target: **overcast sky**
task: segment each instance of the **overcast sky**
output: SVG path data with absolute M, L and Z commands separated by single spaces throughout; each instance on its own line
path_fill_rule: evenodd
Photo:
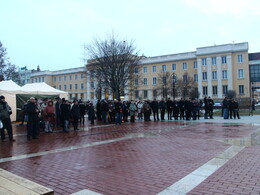
M 146 56 L 155 56 L 194 51 L 199 47 L 230 43 L 249 42 L 249 52 L 260 52 L 260 10 L 260 0 L 162 0 L 158 1 L 148 0 L 101 0 L 97 1 L 89 0 L 0 0 L 0 40 L 6 48 L 11 62 L 20 67 L 27 66 L 28 69 L 36 69 L 38 64 L 42 70 L 57 70 L 84 66 L 83 60 L 84 54 L 83 46 L 90 43 L 96 37 L 105 37 L 109 32 L 113 31 L 126 40 L 134 40 L 139 51 Z

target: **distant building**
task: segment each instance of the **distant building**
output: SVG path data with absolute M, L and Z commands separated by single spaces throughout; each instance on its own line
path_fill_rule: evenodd
M 86 71 L 85 67 L 78 67 L 80 68 L 63 69 L 65 70 L 49 71 L 50 70 L 45 71 L 41 71 L 32 73 L 30 81 L 31 83 L 44 82 L 57 89 L 62 90 L 68 92 L 70 101 L 71 100 L 75 98 L 76 99 L 80 99 L 84 101 L 88 100 L 87 99 L 87 95 L 86 86 L 87 85 L 86 78 Z
M 250 97 L 249 70 L 248 47 L 248 43 L 227 44 L 196 48 L 196 51 L 151 57 L 143 58 L 140 62 L 141 69 L 136 74 L 141 74 L 141 80 L 135 79 L 135 89 L 134 93 L 129 94 L 124 98 L 129 99 L 153 99 L 156 95 L 158 100 L 163 96 L 154 94 L 164 94 L 160 91 L 163 89 L 158 89 L 159 84 L 158 80 L 161 73 L 168 72 L 172 75 L 175 74 L 179 78 L 183 78 L 184 80 L 185 75 L 189 75 L 196 82 L 196 86 L 200 95 L 199 99 L 209 95 L 215 99 L 222 99 L 227 94 L 228 90 L 234 90 L 239 97 Z M 95 96 L 95 91 L 90 89 L 95 87 L 97 83 L 88 83 L 88 87 L 87 91 L 92 93 L 87 97 L 94 98 Z M 87 81 L 93 82 L 90 77 Z M 105 90 L 104 92 L 102 97 L 105 97 Z M 125 91 L 133 91 L 129 89 Z
M 21 84 L 24 85 L 28 83 L 30 83 L 31 73 L 35 71 L 36 70 L 28 70 L 26 66 L 24 67 L 19 68 L 18 73 L 20 77 Z
M 255 89 L 260 89 L 260 52 L 256 53 L 250 53 L 249 56 L 249 65 L 250 77 L 250 81 L 252 92 L 253 99 L 254 98 L 259 97 L 260 95 L 259 93 L 255 92 Z

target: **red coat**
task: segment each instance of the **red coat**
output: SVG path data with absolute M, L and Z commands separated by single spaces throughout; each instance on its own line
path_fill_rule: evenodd
M 45 121 L 48 121 L 53 122 L 55 119 L 55 110 L 54 106 L 50 106 L 48 105 L 44 108 L 43 112 L 43 116 Z

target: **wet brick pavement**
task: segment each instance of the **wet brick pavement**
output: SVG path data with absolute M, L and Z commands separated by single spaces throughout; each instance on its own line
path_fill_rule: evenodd
M 57 131 L 51 134 L 41 133 L 40 139 L 27 141 L 25 133 L 25 126 L 14 125 L 14 129 L 16 142 L 12 143 L 7 141 L 0 143 L 1 150 L 0 157 L 0 167 L 8 171 L 36 182 L 54 190 L 56 194 L 64 195 L 87 189 L 106 195 L 119 195 L 134 194 L 147 195 L 159 193 L 222 153 L 233 145 L 242 145 L 246 146 L 241 151 L 187 194 L 260 194 L 260 137 L 258 133 L 260 126 L 250 123 L 237 123 L 226 121 L 222 123 L 212 120 L 203 120 L 197 121 L 165 121 L 137 122 L 133 124 L 113 125 L 80 126 L 81 130 L 68 133 Z

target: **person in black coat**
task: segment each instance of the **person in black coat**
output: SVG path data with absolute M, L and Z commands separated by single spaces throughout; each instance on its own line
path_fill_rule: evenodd
M 39 122 L 40 118 L 39 117 L 40 111 L 37 107 L 35 98 L 33 97 L 31 97 L 29 103 L 27 104 L 26 111 L 28 115 L 27 135 L 27 139 L 30 140 L 32 136 L 33 139 L 38 139 L 39 133 Z
M 80 100 L 79 102 L 80 114 L 80 124 L 83 124 L 84 126 L 85 121 L 86 109 L 86 105 L 84 104 L 85 103 Z
M 157 100 L 155 99 L 151 102 L 151 106 L 153 113 L 154 117 L 154 121 L 156 121 L 156 119 L 159 120 L 159 116 L 158 112 L 159 108 L 159 104 Z
M 206 97 L 204 97 L 204 108 L 205 112 L 204 115 L 204 119 L 208 119 L 209 109 L 209 105 L 208 98 Z
M 74 130 L 79 130 L 78 127 L 78 123 L 80 116 L 80 110 L 79 105 L 77 100 L 75 100 L 73 105 L 71 109 L 71 113 L 73 120 L 73 124 Z
M 106 124 L 107 122 L 107 114 L 109 110 L 109 106 L 106 100 L 103 100 L 101 104 L 102 118 L 103 123 Z
M 61 125 L 62 127 L 61 122 L 61 115 L 60 108 L 61 102 L 61 98 L 57 98 L 57 100 L 55 104 L 55 110 L 56 124 L 56 125 L 58 129 Z
M 181 98 L 181 99 L 178 103 L 179 110 L 180 114 L 180 120 L 184 120 L 185 110 L 185 102 L 183 98 Z
M 94 107 L 92 103 L 89 103 L 88 108 L 88 115 L 89 119 L 91 122 L 91 124 L 94 124 L 95 116 L 95 112 Z
M 61 105 L 60 110 L 61 108 L 61 116 L 63 123 L 63 130 L 64 132 L 68 132 L 69 131 L 69 127 L 70 113 L 70 104 L 68 100 L 64 100 L 62 104 Z
M 168 116 L 168 120 L 172 120 L 172 114 L 173 102 L 169 97 L 166 103 L 167 110 Z
M 209 95 L 208 100 L 208 110 L 209 116 L 212 120 L 213 119 L 213 115 L 214 101 L 213 100 Z
M 165 117 L 166 103 L 163 98 L 159 103 L 159 107 L 161 115 L 161 120 L 165 120 L 164 117 Z

